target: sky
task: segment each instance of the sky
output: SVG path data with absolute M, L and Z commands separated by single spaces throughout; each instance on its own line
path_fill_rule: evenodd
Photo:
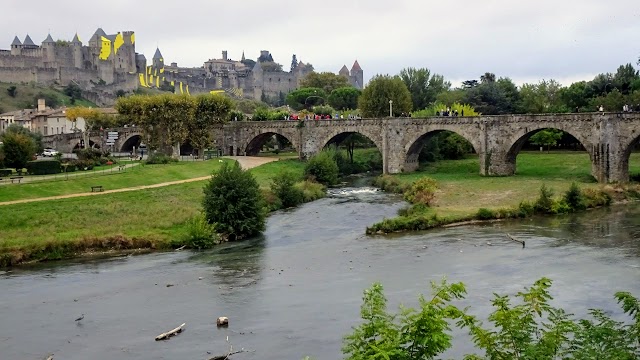
M 620 64 L 635 63 L 640 55 L 640 6 L 637 0 L 396 0 L 325 0 L 321 1 L 263 0 L 226 1 L 220 0 L 111 0 L 95 1 L 63 0 L 1 0 L 0 49 L 8 49 L 16 34 L 22 41 L 27 32 L 38 45 L 50 32 L 53 38 L 71 40 L 76 31 L 85 43 L 99 26 L 109 34 L 130 30 L 136 32 L 136 51 L 145 54 L 149 62 L 158 46 L 166 63 L 177 62 L 179 66 L 199 67 L 208 59 L 221 57 L 221 51 L 227 50 L 230 58 L 239 60 L 244 50 L 246 58 L 257 59 L 261 50 L 267 50 L 288 70 L 294 53 L 300 61 L 312 63 L 317 71 L 337 72 L 344 64 L 350 69 L 356 58 L 364 71 L 366 81 L 376 74 L 397 74 L 405 67 L 426 67 L 457 85 L 467 79 L 478 79 L 484 72 L 493 72 L 499 77 L 510 77 L 517 84 L 536 82 L 543 79 L 555 79 L 566 85 L 578 80 L 591 80 L 597 73 L 614 72 Z

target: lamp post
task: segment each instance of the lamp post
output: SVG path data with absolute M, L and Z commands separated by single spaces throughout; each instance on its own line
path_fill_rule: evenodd
M 392 108 L 393 100 L 389 100 L 390 111 L 390 115 L 388 116 L 393 117 L 393 112 Z

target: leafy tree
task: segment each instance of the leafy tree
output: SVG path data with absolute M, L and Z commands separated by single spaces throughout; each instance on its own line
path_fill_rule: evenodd
M 239 163 L 235 162 L 233 164 L 225 163 L 219 171 L 213 175 L 205 187 L 203 205 L 206 218 L 210 224 L 215 224 L 216 231 L 231 240 L 238 240 L 260 234 L 265 229 L 265 216 L 264 203 L 258 183 L 250 172 L 241 169 Z
M 35 144 L 35 148 L 36 153 L 42 153 L 44 149 L 44 146 L 42 141 L 43 137 L 39 132 L 33 132 L 26 128 L 22 126 L 15 124 L 11 124 L 5 131 L 5 133 L 9 133 L 20 134 L 31 137 Z
M 436 103 L 444 104 L 446 108 L 446 106 L 451 106 L 456 103 L 463 103 L 465 96 L 465 89 L 451 89 L 453 90 L 443 91 L 436 96 L 435 104 Z M 421 110 L 419 108 L 415 110 Z M 465 114 L 466 116 L 466 111 Z
M 7 92 L 10 97 L 15 98 L 17 94 L 17 87 L 14 85 L 12 85 L 7 88 Z
M 359 108 L 363 113 L 363 117 L 381 117 L 389 115 L 389 100 L 393 101 L 393 115 L 398 116 L 403 113 L 408 114 L 412 109 L 412 105 L 411 94 L 400 77 L 396 76 L 392 77 L 388 75 L 376 75 L 369 83 L 363 91 L 359 99 Z
M 588 85 L 586 81 L 582 81 L 571 84 L 569 87 L 560 88 L 560 97 L 563 104 L 571 111 L 579 111 L 583 109 L 589 105 L 589 100 Z
M 65 87 L 63 91 L 65 95 L 66 95 L 73 99 L 81 99 L 82 95 L 81 90 L 79 86 L 72 82 Z
M 252 69 L 255 65 L 256 63 L 257 62 L 251 59 L 246 59 L 240 62 L 242 62 L 242 63 L 250 69 Z
M 426 68 L 421 68 L 417 69 L 412 67 L 402 69 L 399 75 L 411 94 L 413 105 L 413 109 L 423 109 L 425 108 L 435 101 L 438 94 L 448 90 L 451 85 L 449 82 L 445 81 L 442 75 L 435 74 L 431 75 L 431 71 Z
M 45 101 L 46 106 L 48 106 L 52 108 L 56 108 L 60 106 L 60 100 L 57 96 L 50 93 L 47 93 L 40 91 L 33 98 L 31 104 L 32 107 L 37 107 L 38 105 L 38 100 L 40 99 L 44 99 Z
M 290 92 L 286 97 L 286 102 L 289 106 L 295 110 L 310 109 L 314 106 L 318 105 L 325 104 L 327 96 L 324 90 L 320 88 L 308 87 L 304 87 Z
M 213 143 L 212 134 L 213 130 L 216 125 L 225 123 L 229 117 L 229 113 L 234 104 L 228 97 L 219 95 L 209 94 L 203 94 L 195 97 L 195 110 L 192 116 L 186 119 L 188 136 L 194 148 L 201 150 L 209 147 Z
M 346 77 L 329 72 L 323 72 L 319 73 L 311 72 L 305 76 L 300 83 L 300 87 L 305 88 L 318 88 L 322 89 L 326 93 L 330 93 L 334 90 L 339 88 L 346 87 L 350 86 L 350 85 Z
M 283 68 L 282 65 L 273 61 L 269 61 L 265 62 L 261 62 L 261 66 L 263 71 L 268 72 L 277 72 L 282 71 Z
M 36 152 L 36 145 L 34 140 L 28 135 L 22 133 L 12 132 L 5 132 L 1 138 L 2 142 L 3 142 L 2 149 L 4 156 L 4 163 L 7 167 L 19 170 L 23 169 L 27 164 L 27 162 L 31 161 Z
M 417 111 L 412 112 L 412 117 L 420 118 L 427 117 L 435 116 L 439 113 L 441 114 L 444 109 L 450 108 L 453 112 L 457 111 L 460 116 L 479 116 L 481 113 L 476 112 L 474 108 L 467 104 L 462 104 L 457 102 L 453 103 L 446 104 L 444 103 L 436 102 L 428 107 L 424 109 Z
M 339 174 L 339 168 L 335 159 L 336 155 L 336 151 L 333 149 L 326 149 L 310 158 L 305 167 L 304 173 L 306 178 L 310 178 L 324 185 L 334 185 L 337 183 Z
M 480 82 L 484 84 L 488 83 L 492 83 L 496 81 L 496 75 L 492 73 L 488 72 L 480 76 Z
M 336 109 L 341 110 L 355 109 L 358 105 L 358 99 L 361 94 L 361 90 L 355 88 L 355 87 L 350 86 L 334 89 L 328 97 L 328 101 L 331 106 Z
M 542 146 L 547 146 L 548 152 L 551 146 L 555 146 L 562 137 L 564 133 L 562 131 L 555 129 L 544 129 L 531 136 L 529 140 L 532 144 Z
M 495 75 L 487 72 L 483 77 L 481 82 L 476 85 L 466 88 L 464 102 L 471 105 L 479 112 L 486 115 L 493 115 L 513 113 L 515 108 L 513 103 L 509 103 L 510 99 L 504 89 L 505 85 L 495 81 Z
M 280 199 L 283 208 L 287 208 L 294 207 L 302 203 L 304 195 L 303 191 L 295 186 L 297 179 L 295 174 L 291 172 L 281 172 L 278 176 L 274 177 L 270 186 L 271 191 Z
M 517 87 L 510 78 L 506 77 L 506 78 L 500 77 L 496 83 L 498 88 L 502 94 L 504 94 L 506 105 L 505 111 L 508 113 L 519 113 L 522 111 L 519 107 L 521 100 L 521 95 Z
M 632 86 L 634 82 L 640 79 L 640 75 L 638 71 L 637 72 L 631 63 L 625 65 L 621 65 L 617 70 L 612 79 L 612 85 L 622 93 L 622 94 L 627 95 L 632 91 Z
M 522 108 L 525 113 L 551 113 L 566 112 L 569 110 L 564 104 L 562 94 L 562 86 L 555 80 L 543 80 L 537 84 L 524 84 L 521 88 L 520 93 L 522 101 Z

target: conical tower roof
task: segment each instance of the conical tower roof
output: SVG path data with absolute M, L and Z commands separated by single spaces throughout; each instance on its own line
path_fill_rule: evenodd
M 18 46 L 22 45 L 22 43 L 16 35 L 12 43 L 10 44 L 13 46 Z
M 76 33 L 72 41 L 72 43 L 82 43 L 79 38 L 78 34 Z
M 46 38 L 43 42 L 44 43 L 55 43 L 55 42 L 49 33 L 48 36 Z
M 153 57 L 153 59 L 162 59 L 163 57 L 159 49 L 160 48 L 157 48 Z
M 345 66 L 347 65 L 342 65 L 344 66 L 340 69 L 339 74 L 342 75 L 347 75 L 347 76 L 349 75 L 349 71 L 347 67 Z
M 351 70 L 362 71 L 362 69 L 359 64 L 357 60 L 356 59 L 353 65 Z
M 35 44 L 28 34 L 27 34 L 23 43 L 23 45 L 28 46 L 36 46 Z
M 99 37 L 104 36 L 106 37 L 106 33 L 105 32 L 102 28 L 98 28 L 94 34 L 94 36 L 98 35 Z

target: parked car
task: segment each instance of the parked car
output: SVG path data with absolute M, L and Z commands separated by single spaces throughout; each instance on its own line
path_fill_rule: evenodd
M 52 157 L 58 155 L 59 153 L 59 152 L 53 149 L 48 148 L 43 150 L 43 156 L 47 157 L 48 156 Z

